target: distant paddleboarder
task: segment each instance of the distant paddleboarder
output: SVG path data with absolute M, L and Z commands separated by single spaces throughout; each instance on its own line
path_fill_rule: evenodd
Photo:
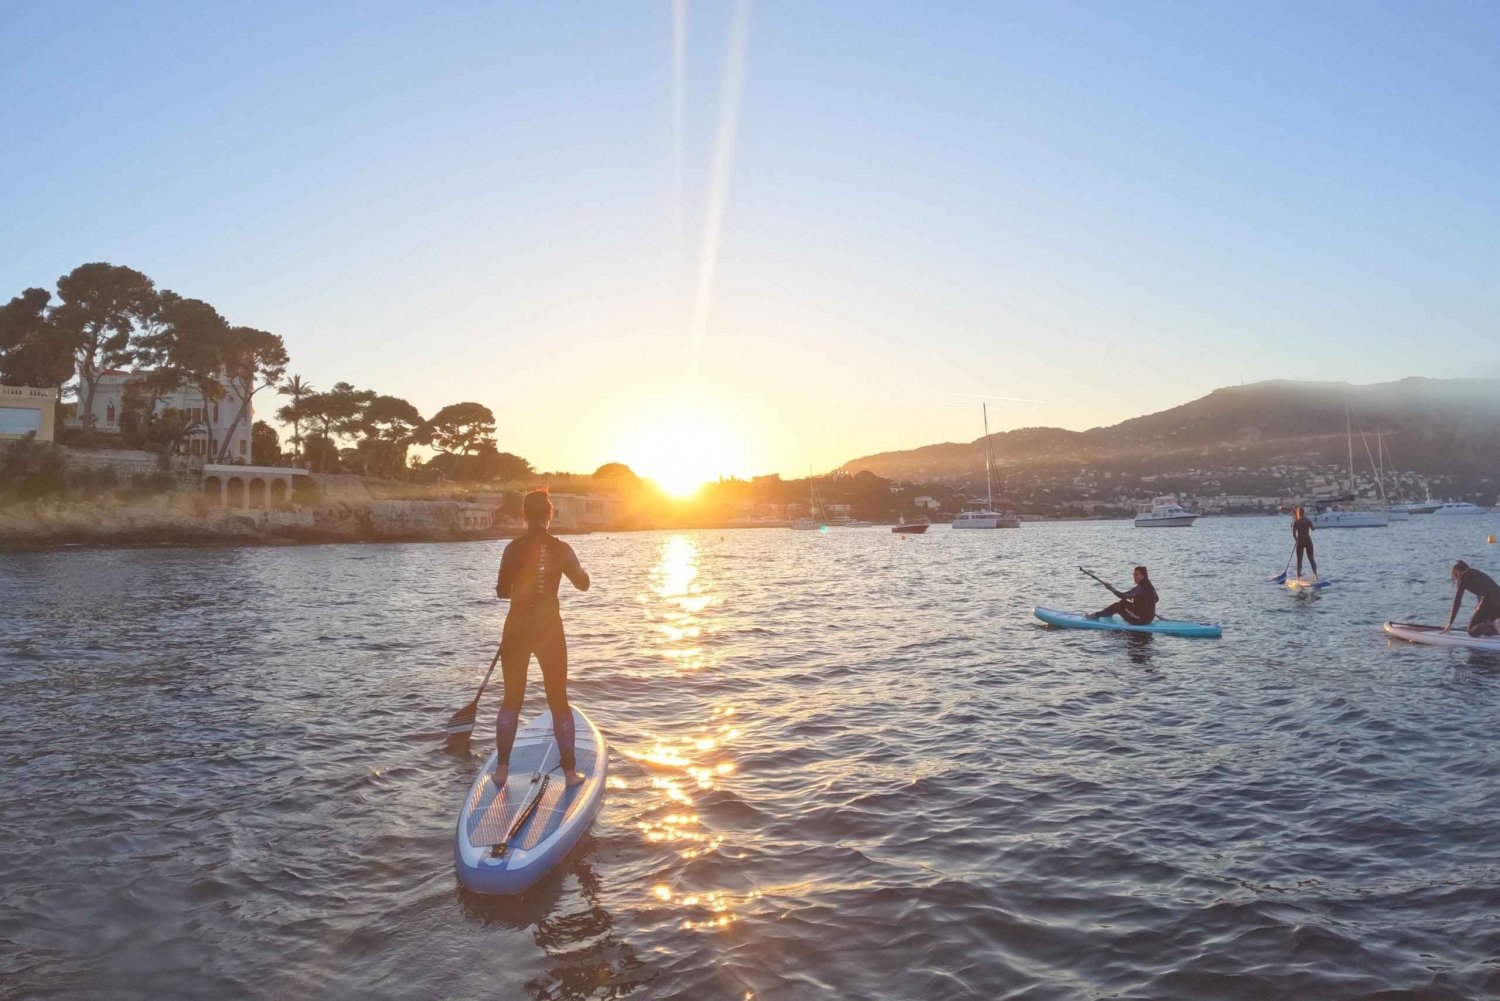
M 1145 566 L 1135 566 L 1133 573 L 1134 587 L 1122 592 L 1106 582 L 1099 581 L 1120 600 L 1105 609 L 1095 613 L 1089 613 L 1086 617 L 1091 620 L 1117 615 L 1131 625 L 1150 625 L 1155 618 L 1158 596 Z
M 1452 577 L 1455 583 L 1456 591 L 1447 625 L 1442 629 L 1445 633 L 1451 631 L 1465 594 L 1470 593 L 1476 596 L 1478 603 L 1467 628 L 1467 634 L 1474 637 L 1491 637 L 1500 635 L 1500 585 L 1491 577 L 1460 560 L 1455 563 L 1452 569 Z
M 572 548 L 547 531 L 554 509 L 546 490 L 528 492 L 523 501 L 523 513 L 528 527 L 526 533 L 508 543 L 503 553 L 496 588 L 497 597 L 511 601 L 502 634 L 501 653 L 503 696 L 496 723 L 497 758 L 492 780 L 502 790 L 508 778 L 510 752 L 516 736 L 531 657 L 534 653 L 540 666 L 546 698 L 552 717 L 553 731 L 568 787 L 581 783 L 585 778 L 576 768 L 573 714 L 567 696 L 567 649 L 558 599 L 559 584 L 564 574 L 578 591 L 588 591 L 591 581 Z
M 1295 509 L 1292 531 L 1295 545 L 1296 577 L 1302 578 L 1303 559 L 1305 554 L 1314 578 L 1317 578 L 1318 572 L 1312 539 L 1313 523 L 1306 515 L 1303 507 L 1299 506 Z

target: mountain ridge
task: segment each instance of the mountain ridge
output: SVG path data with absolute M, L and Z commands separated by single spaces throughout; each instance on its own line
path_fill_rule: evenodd
M 1356 466 L 1373 467 L 1379 430 L 1398 468 L 1474 479 L 1500 473 L 1500 379 L 1436 379 L 1414 376 L 1391 382 L 1363 385 L 1278 379 L 1221 388 L 1177 406 L 1082 431 L 1035 426 L 990 434 L 991 447 L 1003 476 L 1029 468 L 1093 465 L 1124 468 L 1145 462 L 1157 471 L 1192 468 L 1209 470 L 1258 464 L 1347 465 L 1346 412 L 1354 430 Z M 893 480 L 983 479 L 984 437 L 967 442 L 946 442 L 870 454 L 842 464 L 834 472 L 855 473 L 865 470 Z

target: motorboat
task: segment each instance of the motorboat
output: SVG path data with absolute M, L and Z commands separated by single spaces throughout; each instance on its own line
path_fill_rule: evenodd
M 1190 527 L 1199 516 L 1188 512 L 1182 507 L 1175 496 L 1156 497 L 1150 505 L 1142 505 L 1134 521 L 1136 527 Z
M 1449 516 L 1480 515 L 1489 513 L 1489 509 L 1467 502 L 1446 502 L 1441 504 L 1433 511 L 1433 515 Z
M 905 523 L 904 516 L 897 525 L 891 527 L 892 532 L 898 534 L 906 534 L 911 535 L 924 534 L 931 525 L 927 522 L 923 522 Z

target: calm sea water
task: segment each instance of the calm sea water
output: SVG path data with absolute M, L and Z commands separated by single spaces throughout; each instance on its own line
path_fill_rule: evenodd
M 459 756 L 444 747 L 442 722 L 470 696 L 497 640 L 504 607 L 491 596 L 500 544 L 0 553 L 0 994 L 8 998 L 1185 998 L 1466 998 L 1500 995 L 1500 657 L 1388 644 L 1378 629 L 1386 617 L 1440 620 L 1451 597 L 1447 563 L 1460 556 L 1500 573 L 1499 519 L 1486 516 L 1317 535 L 1329 593 L 1297 596 L 1267 583 L 1291 547 L 1285 519 L 1206 520 L 1190 530 L 1136 530 L 1127 523 L 1029 525 L 1022 530 L 897 537 L 883 529 L 632 534 L 572 539 L 597 588 L 566 596 L 575 697 L 613 741 L 612 789 L 591 838 L 556 875 L 520 899 L 485 899 L 460 891 L 451 868 L 452 824 L 486 740 Z M 1099 608 L 1108 596 L 1074 569 L 1080 563 L 1123 582 L 1136 561 L 1151 565 L 1166 614 L 1224 621 L 1222 641 L 1047 631 L 1028 615 L 1032 603 Z M 542 707 L 535 672 L 526 715 Z

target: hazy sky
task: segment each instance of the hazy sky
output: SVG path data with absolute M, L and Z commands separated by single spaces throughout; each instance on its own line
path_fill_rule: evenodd
M 497 412 L 501 444 L 545 468 L 588 469 L 613 458 L 650 466 L 664 451 L 721 448 L 725 471 L 802 473 L 869 452 L 978 436 L 980 396 L 1038 399 L 989 404 L 993 429 L 1042 424 L 1080 429 L 1175 405 L 1222 385 L 1279 377 L 1371 382 L 1410 376 L 1500 375 L 1500 6 L 1492 3 L 754 3 L 737 37 L 733 3 L 687 3 L 682 73 L 675 72 L 673 4 L 56 4 L 0 2 L 0 293 L 7 297 L 93 259 L 139 267 L 165 287 L 213 302 L 230 320 L 282 333 L 297 371 L 322 388 L 340 379 L 408 398 L 427 414 L 454 400 L 481 400 Z

